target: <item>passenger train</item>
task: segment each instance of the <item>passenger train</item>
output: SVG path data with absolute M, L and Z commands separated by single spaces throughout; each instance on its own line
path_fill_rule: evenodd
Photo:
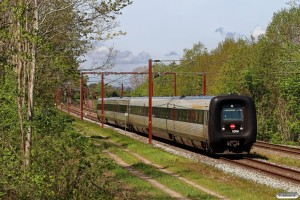
M 252 98 L 246 96 L 230 95 L 222 96 L 192 96 L 170 97 L 153 97 L 152 102 L 152 128 L 153 136 L 159 137 L 189 146 L 204 150 L 212 154 L 235 153 L 249 153 L 252 146 L 256 139 L 257 130 L 256 113 L 255 106 Z M 104 117 L 105 123 L 116 125 L 130 130 L 148 134 L 148 97 L 124 97 L 120 98 L 104 98 Z M 98 99 L 97 112 L 99 119 L 101 119 L 102 100 Z

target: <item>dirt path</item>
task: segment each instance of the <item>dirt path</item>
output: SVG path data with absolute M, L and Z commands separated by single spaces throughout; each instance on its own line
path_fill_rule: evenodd
M 132 167 L 121 159 L 121 158 L 114 154 L 109 151 L 103 151 L 108 154 L 108 156 L 114 160 L 115 160 L 116 163 L 124 168 L 134 175 L 148 182 L 155 187 L 159 189 L 167 194 L 171 197 L 182 200 L 188 200 L 188 199 L 177 192 L 164 185 L 153 179 L 149 177 L 137 170 Z
M 222 199 L 227 199 L 227 198 L 216 193 L 215 192 L 208 189 L 202 186 L 183 177 L 182 177 L 179 175 L 170 171 L 159 165 L 151 163 L 150 161 L 131 151 L 127 149 L 122 149 L 125 151 L 130 153 L 140 160 L 141 161 L 146 164 L 150 165 L 154 167 L 160 171 L 167 174 L 177 178 L 178 179 L 202 191 L 203 191 L 208 194 L 216 197 Z

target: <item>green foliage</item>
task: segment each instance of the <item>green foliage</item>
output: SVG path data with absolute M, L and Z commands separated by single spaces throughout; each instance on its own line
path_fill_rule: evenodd
M 184 49 L 184 54 L 181 62 L 175 68 L 171 68 L 174 64 L 157 66 L 153 67 L 154 73 L 162 74 L 164 72 L 169 71 L 177 73 L 177 95 L 197 95 L 201 94 L 202 86 L 200 77 L 195 76 L 196 73 L 202 72 L 206 72 L 207 76 L 207 91 L 208 95 L 216 95 L 232 93 L 251 96 L 254 100 L 257 108 L 258 122 L 258 139 L 269 141 L 294 142 L 300 141 L 300 102 L 299 98 L 300 94 L 300 55 L 299 51 L 300 43 L 300 38 L 299 34 L 300 26 L 300 6 L 296 4 L 292 4 L 290 8 L 283 9 L 275 14 L 267 29 L 266 34 L 254 40 L 228 38 L 219 43 L 218 47 L 210 52 L 207 51 L 203 44 L 199 43 L 195 44 L 191 49 Z M 173 85 L 168 77 L 158 78 L 154 78 L 154 96 L 168 96 L 173 94 Z M 132 93 L 137 96 L 146 96 L 148 93 L 148 84 L 144 83 Z
M 0 85 L 0 132 L 2 140 L 4 143 L 8 142 L 5 146 L 10 144 L 11 142 L 14 143 L 13 141 L 19 141 L 18 136 L 15 135 L 19 133 L 18 130 L 18 124 L 17 103 L 15 98 L 16 94 L 16 89 L 14 83 L 14 74 L 6 70 L 5 74 L 5 78 L 2 85 Z
M 3 199 L 112 199 L 117 189 L 103 174 L 108 170 L 114 169 L 116 166 L 109 160 L 100 156 L 102 149 L 106 147 L 105 145 L 96 146 L 85 137 L 72 129 L 72 125 L 73 119 L 63 114 L 58 113 L 50 107 L 36 107 L 35 120 L 32 125 L 35 132 L 32 141 L 32 147 L 31 164 L 30 169 L 25 171 L 23 164 L 18 123 L 15 77 L 13 72 L 6 70 L 4 83 L 0 85 L 0 144 L 1 148 L 0 155 L 0 198 Z
M 67 82 L 78 83 L 78 66 L 81 61 L 79 57 L 90 50 L 95 38 L 101 39 L 103 34 L 109 32 L 111 37 L 124 34 L 121 32 L 111 33 L 117 27 L 116 17 L 121 14 L 121 9 L 131 4 L 131 0 L 109 1 L 80 0 L 76 1 L 37 1 L 19 0 L 13 1 L 5 0 L 0 2 L 0 48 L 1 52 L 0 59 L 0 184 L 0 199 L 112 199 L 114 192 L 114 187 L 107 183 L 102 177 L 105 169 L 115 167 L 109 160 L 99 157 L 101 148 L 96 147 L 86 138 L 74 131 L 71 127 L 71 118 L 59 114 L 51 108 L 53 104 L 53 96 L 57 87 Z M 32 136 L 26 138 L 28 150 L 24 155 L 24 135 L 27 131 Z M 31 165 L 24 168 L 24 158 L 28 161 L 30 157 Z M 26 104 L 34 102 L 34 109 Z M 31 85 L 35 97 L 31 98 Z M 35 109 L 35 117 L 30 113 Z M 32 72 L 35 65 L 35 74 Z
M 105 145 L 95 146 L 89 139 L 73 130 L 71 123 L 73 119 L 63 114 L 58 113 L 51 109 L 44 108 L 37 111 L 37 119 L 34 126 L 36 130 L 33 140 L 33 144 L 31 159 L 31 166 L 29 171 L 23 171 L 21 161 L 16 147 L 8 146 L 3 148 L 0 152 L 0 165 L 2 170 L 0 172 L 0 197 L 6 199 L 112 199 L 117 188 L 102 175 L 107 171 L 116 167 L 111 160 L 101 157 L 101 152 Z

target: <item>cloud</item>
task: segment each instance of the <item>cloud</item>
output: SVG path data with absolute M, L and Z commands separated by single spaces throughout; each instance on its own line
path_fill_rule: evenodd
M 151 57 L 149 53 L 145 52 L 141 52 L 136 55 L 134 55 L 131 51 L 127 50 L 125 51 L 119 51 L 116 58 L 116 63 L 119 64 L 143 64 L 148 63 L 148 61 Z
M 114 63 L 117 64 L 147 64 L 149 59 L 151 58 L 150 54 L 146 52 L 141 52 L 136 55 L 134 54 L 130 51 L 129 50 L 121 51 L 114 50 Z M 96 64 L 104 62 L 106 61 L 111 50 L 111 47 L 101 46 L 86 54 L 86 57 L 85 57 L 87 61 L 91 61 L 93 65 L 98 65 Z
M 261 35 L 264 35 L 266 31 L 263 27 L 259 26 L 256 26 L 252 32 L 251 35 L 253 37 L 256 39 L 259 39 L 257 38 Z
M 97 48 L 96 49 L 86 55 L 90 58 L 99 60 L 103 60 L 107 59 L 107 56 L 110 50 L 109 47 L 103 46 Z
M 218 32 L 222 35 L 224 35 L 224 28 L 222 27 L 220 27 L 216 29 L 215 32 L 218 33 Z
M 164 55 L 168 57 L 173 56 L 178 56 L 180 54 L 176 53 L 178 52 L 172 51 Z
M 220 27 L 216 29 L 215 32 L 220 34 L 222 36 L 226 38 L 238 38 L 242 37 L 242 35 L 238 33 L 234 32 L 231 32 L 225 31 L 223 27 Z

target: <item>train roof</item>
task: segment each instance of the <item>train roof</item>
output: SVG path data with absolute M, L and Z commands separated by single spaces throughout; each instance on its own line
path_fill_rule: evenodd
M 196 99 L 209 100 L 211 99 L 215 96 L 172 96 L 168 97 L 164 96 L 160 97 L 155 96 L 151 98 L 154 100 L 160 100 L 158 99 L 167 100 L 198 100 Z M 139 100 L 147 99 L 150 97 L 146 96 L 148 97 L 114 97 L 104 98 L 106 101 L 107 99 L 114 100 L 136 100 L 134 99 Z M 101 98 L 98 99 L 101 100 Z

